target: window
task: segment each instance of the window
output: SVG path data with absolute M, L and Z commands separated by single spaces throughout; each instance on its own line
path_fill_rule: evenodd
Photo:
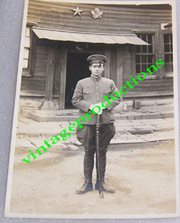
M 173 71 L 173 49 L 172 38 L 172 34 L 164 34 L 164 56 L 165 68 L 165 72 L 166 74 L 174 72 Z
M 137 34 L 139 38 L 140 38 L 146 42 L 150 44 L 148 45 L 140 45 L 136 46 L 136 73 L 146 72 L 146 69 L 152 65 L 154 64 L 154 35 L 150 34 Z
M 30 27 L 26 27 L 25 36 L 24 50 L 23 63 L 23 67 L 24 69 L 28 69 L 29 65 L 29 61 L 30 49 Z
M 32 33 L 31 26 L 27 26 L 26 28 L 25 35 L 24 46 L 23 63 L 23 68 L 22 75 L 25 76 L 30 76 L 28 77 L 32 76 L 32 69 L 31 62 L 32 64 L 32 60 L 31 56 L 32 58 L 33 45 L 32 47 L 33 43 L 33 37 Z

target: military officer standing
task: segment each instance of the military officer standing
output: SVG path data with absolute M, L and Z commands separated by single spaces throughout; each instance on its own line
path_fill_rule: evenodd
M 109 79 L 102 77 L 102 73 L 104 72 L 104 66 L 107 59 L 106 56 L 99 54 L 95 54 L 88 57 L 87 60 L 89 63 L 89 69 L 91 72 L 91 76 L 87 78 L 81 80 L 77 83 L 72 99 L 72 104 L 80 110 L 80 116 L 84 116 L 85 113 L 89 112 L 88 114 L 93 118 L 89 119 L 84 124 L 82 129 L 78 128 L 76 133 L 79 141 L 81 142 L 85 149 L 84 162 L 84 173 L 85 181 L 82 187 L 75 192 L 78 194 L 82 194 L 93 190 L 92 179 L 92 173 L 94 165 L 94 155 L 96 151 L 96 121 L 97 115 L 94 113 L 97 106 L 101 107 L 101 115 L 100 126 L 99 130 L 100 134 L 99 145 L 100 149 L 99 153 L 100 169 L 100 176 L 101 178 L 103 191 L 110 193 L 114 193 L 116 191 L 112 188 L 108 187 L 105 181 L 106 159 L 107 148 L 111 140 L 115 134 L 113 108 L 120 103 L 120 95 L 117 94 L 118 91 L 113 81 Z M 111 99 L 107 101 L 102 105 L 103 100 L 104 100 L 103 96 L 109 97 L 111 94 Z M 95 190 L 99 189 L 98 175 L 97 180 L 95 186 Z M 92 108 L 94 112 L 91 112 Z M 115 94 L 116 91 L 116 96 L 114 96 Z M 97 162 L 96 167 L 97 169 Z

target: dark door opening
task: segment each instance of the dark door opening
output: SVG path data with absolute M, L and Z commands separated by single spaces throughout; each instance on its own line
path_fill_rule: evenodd
M 67 56 L 67 67 L 66 80 L 66 84 L 65 103 L 65 107 L 66 109 L 70 109 L 74 108 L 71 102 L 71 101 L 74 91 L 76 84 L 79 80 L 90 76 L 89 65 L 87 61 L 87 57 L 91 54 L 87 53 L 77 53 L 69 52 Z

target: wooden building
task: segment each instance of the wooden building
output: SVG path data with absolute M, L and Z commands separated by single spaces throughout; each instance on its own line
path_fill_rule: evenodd
M 172 30 L 172 10 L 170 5 L 166 4 L 158 5 L 141 5 L 99 4 L 46 2 L 48 1 L 29 0 L 26 35 L 24 54 L 24 66 L 22 74 L 21 96 L 43 97 L 48 101 L 54 100 L 58 101 L 59 109 L 69 108 L 72 106 L 70 102 L 74 88 L 78 80 L 90 75 L 86 58 L 93 53 L 102 53 L 106 55 L 108 59 L 104 76 L 114 80 L 119 89 L 133 76 L 135 79 L 140 72 L 145 72 L 147 68 L 154 64 L 160 59 L 165 62 L 164 66 L 152 75 L 148 75 L 146 79 L 142 81 L 127 93 L 124 98 L 158 97 L 173 96 L 173 63 Z

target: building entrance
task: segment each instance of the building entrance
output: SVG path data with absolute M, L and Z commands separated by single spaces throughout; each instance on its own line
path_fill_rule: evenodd
M 70 109 L 74 108 L 72 105 L 71 101 L 75 87 L 77 83 L 79 80 L 90 76 L 89 65 L 87 61 L 87 57 L 92 53 L 82 53 L 68 52 L 67 57 L 67 63 L 66 82 L 65 101 L 65 109 Z

